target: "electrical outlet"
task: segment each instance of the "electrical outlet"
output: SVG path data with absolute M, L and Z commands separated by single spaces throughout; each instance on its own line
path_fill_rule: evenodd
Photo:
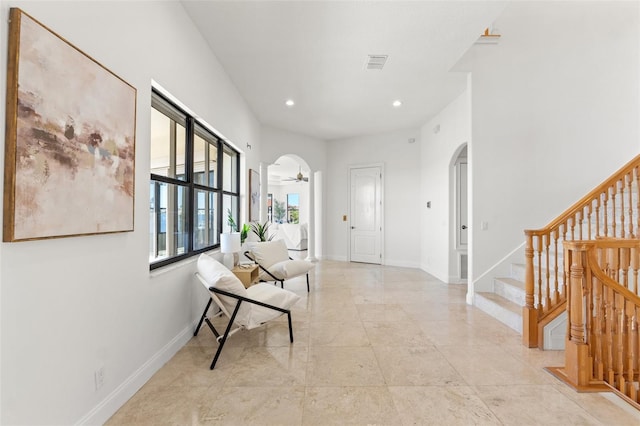
M 95 382 L 95 390 L 99 389 L 103 386 L 104 382 L 104 366 L 101 366 L 96 370 L 94 374 Z

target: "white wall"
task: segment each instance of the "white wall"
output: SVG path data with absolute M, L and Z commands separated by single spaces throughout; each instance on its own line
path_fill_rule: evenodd
M 258 168 L 260 126 L 222 68 L 194 28 L 178 2 L 135 2 L 3 1 L 0 7 L 2 30 L 6 36 L 9 6 L 18 6 L 137 88 L 135 232 L 2 244 L 0 255 L 0 309 L 2 409 L 0 424 L 71 424 L 81 421 L 97 424 L 104 421 L 191 336 L 194 319 L 206 298 L 193 278 L 194 264 L 190 262 L 150 274 L 148 264 L 148 219 L 149 133 L 151 81 L 155 80 L 239 147 L 249 142 L 254 148 L 247 153 L 246 164 Z M 94 390 L 94 370 L 104 365 L 105 380 L 102 389 Z M 3 36 L 0 51 L 2 71 L 6 70 L 7 44 Z M 5 86 L 1 84 L 0 98 L 5 99 Z M 4 116 L 5 105 L 2 101 L 0 116 Z M 4 135 L 4 123 L 2 119 L 0 131 Z
M 281 156 L 291 154 L 296 155 L 305 161 L 310 168 L 311 172 L 320 171 L 324 171 L 326 167 L 327 157 L 327 149 L 324 141 L 316 138 L 263 125 L 261 129 L 261 160 L 269 164 L 274 162 Z
M 502 35 L 499 45 L 481 45 L 471 48 L 458 68 L 472 71 L 472 140 L 469 158 L 471 164 L 473 256 L 471 279 L 479 277 L 500 259 L 524 241 L 523 230 L 542 227 L 637 154 L 639 146 L 639 19 L 638 2 L 511 2 L 494 24 Z M 486 231 L 479 230 L 482 221 L 489 223 Z
M 454 206 L 452 202 L 454 181 L 452 174 L 452 165 L 460 150 L 470 139 L 470 105 L 469 92 L 467 90 L 421 128 L 420 154 L 421 176 L 421 196 L 419 205 L 421 230 L 421 251 L 420 262 L 421 268 L 445 282 L 455 282 L 457 277 L 457 252 L 455 247 L 453 214 Z M 427 208 L 427 202 L 431 202 L 431 208 Z
M 328 161 L 325 183 L 326 202 L 325 215 L 326 232 L 325 237 L 325 256 L 330 259 L 346 260 L 348 252 L 348 222 L 343 222 L 342 217 L 349 214 L 349 192 L 348 183 L 350 166 L 377 163 L 383 163 L 385 168 L 384 185 L 384 222 L 383 227 L 384 239 L 383 256 L 386 264 L 399 266 L 420 267 L 420 220 L 421 211 L 418 205 L 420 200 L 420 146 L 418 129 L 409 129 L 389 133 L 336 140 L 328 142 Z M 409 138 L 414 138 L 416 143 L 408 143 Z

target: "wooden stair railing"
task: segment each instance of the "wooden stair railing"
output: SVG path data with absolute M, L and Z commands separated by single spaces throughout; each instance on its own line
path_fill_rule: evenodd
M 592 391 L 613 390 L 640 410 L 639 374 L 640 370 L 640 336 L 639 327 L 640 303 L 638 279 L 640 264 L 640 239 L 605 239 L 592 241 L 574 241 L 565 243 L 565 254 L 566 269 L 571 272 L 568 287 L 568 321 L 564 368 L 548 368 L 552 373 L 579 391 Z
M 568 275 L 562 261 L 562 244 L 567 241 L 580 240 L 594 240 L 600 238 L 634 238 L 640 234 L 640 199 L 637 194 L 640 181 L 640 154 L 628 163 L 544 228 L 536 230 L 525 230 L 526 243 L 525 250 L 525 305 L 523 309 L 523 345 L 530 347 L 543 347 L 543 334 L 542 329 L 548 322 L 563 312 L 566 301 Z

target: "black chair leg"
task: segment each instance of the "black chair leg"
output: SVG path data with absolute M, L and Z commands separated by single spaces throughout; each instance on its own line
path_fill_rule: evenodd
M 307 272 L 306 277 L 307 290 L 309 293 L 310 289 L 309 282 L 309 276 Z
M 219 346 L 217 350 L 209 370 L 213 370 L 216 364 L 230 331 L 240 306 L 243 301 L 239 300 L 236 306 L 228 324 L 224 334 L 219 342 Z
M 202 315 L 196 328 L 194 332 L 194 336 L 198 336 L 197 335 L 202 324 L 206 317 L 206 314 L 212 302 L 212 298 L 210 298 Z
M 290 311 L 287 312 L 288 317 L 288 321 L 290 338 L 290 342 L 293 343 L 293 337 L 292 324 Z

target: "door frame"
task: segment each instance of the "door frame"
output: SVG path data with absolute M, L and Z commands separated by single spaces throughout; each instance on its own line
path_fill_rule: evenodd
M 384 188 L 385 170 L 384 163 L 367 163 L 363 164 L 359 164 L 349 165 L 347 173 L 348 201 L 348 219 L 346 223 L 347 227 L 346 237 L 347 253 L 347 262 L 351 262 L 351 219 L 352 215 L 351 206 L 352 195 L 351 186 L 351 172 L 355 169 L 378 167 L 381 173 L 380 186 L 380 221 L 381 225 L 380 236 L 380 265 L 385 265 L 384 235 L 385 235 L 384 209 L 385 205 Z

